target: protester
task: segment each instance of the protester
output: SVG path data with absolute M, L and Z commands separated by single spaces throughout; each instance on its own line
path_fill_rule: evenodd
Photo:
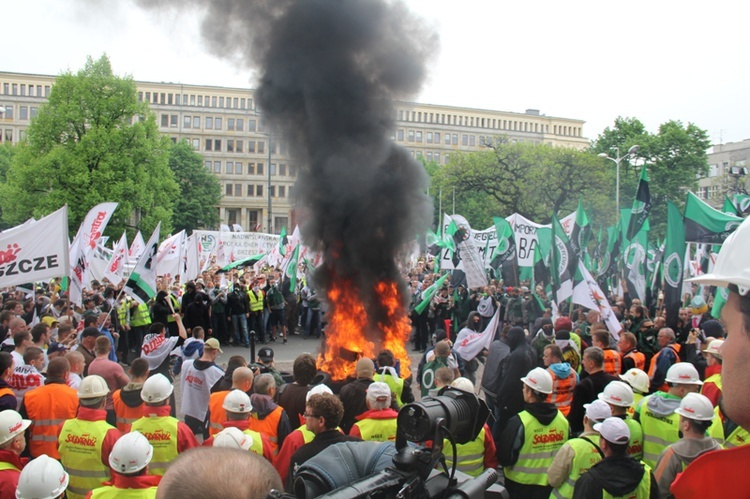
M 584 404 L 592 402 L 597 399 L 598 394 L 602 392 L 607 384 L 618 379 L 614 376 L 603 371 L 604 361 L 604 353 L 602 349 L 598 347 L 588 347 L 584 352 L 582 361 L 583 367 L 588 376 L 582 379 L 575 388 L 570 412 L 567 416 L 571 426 L 571 432 L 578 435 L 583 429 L 583 417 L 585 413 Z

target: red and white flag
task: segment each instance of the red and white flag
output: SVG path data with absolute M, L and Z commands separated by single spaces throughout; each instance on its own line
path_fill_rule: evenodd
M 109 262 L 104 276 L 113 284 L 116 286 L 123 280 L 123 272 L 125 264 L 128 259 L 128 246 L 126 233 L 124 231 L 118 243 L 115 248 L 112 256 Z
M 89 211 L 80 227 L 76 236 L 71 244 L 69 257 L 70 263 L 70 283 L 69 296 L 71 303 L 82 305 L 82 289 L 88 285 L 88 255 L 91 250 L 95 249 L 111 217 L 118 205 L 115 201 L 97 205 Z

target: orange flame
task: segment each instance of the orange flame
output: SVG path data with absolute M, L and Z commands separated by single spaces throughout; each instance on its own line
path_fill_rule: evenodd
M 396 283 L 382 281 L 374 287 L 376 304 L 384 313 L 385 319 L 374 326 L 370 326 L 366 309 L 355 287 L 348 280 L 336 279 L 327 293 L 331 314 L 326 331 L 326 337 L 323 350 L 318 359 L 318 365 L 321 370 L 329 373 L 334 380 L 342 380 L 355 373 L 356 361 L 363 356 L 374 358 L 376 353 L 376 344 L 367 337 L 368 328 L 377 329 L 377 334 L 382 335 L 378 348 L 389 348 L 394 354 L 395 358 L 401 362 L 401 376 L 409 376 L 410 360 L 405 346 L 411 330 L 411 326 Z

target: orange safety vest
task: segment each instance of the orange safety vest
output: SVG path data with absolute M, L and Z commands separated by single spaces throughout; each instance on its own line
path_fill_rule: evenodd
M 574 390 L 577 383 L 577 377 L 575 371 L 571 369 L 571 371 L 568 377 L 562 379 L 557 376 L 552 369 L 548 368 L 547 370 L 553 378 L 553 384 L 551 398 L 550 402 L 555 404 L 558 410 L 566 417 L 570 413 Z
M 641 353 L 636 350 L 632 350 L 623 356 L 623 358 L 628 358 L 632 359 L 636 368 L 641 370 L 645 370 L 645 363 L 646 359 L 645 354 Z
M 139 419 L 143 416 L 143 402 L 141 405 L 134 407 L 129 406 L 125 404 L 121 397 L 121 390 L 117 390 L 112 395 L 115 414 L 116 414 L 116 427 L 124 434 L 129 433 L 133 422 Z
M 621 374 L 622 368 L 622 359 L 618 351 L 614 349 L 609 348 L 603 350 L 604 355 L 604 359 L 603 370 L 607 373 L 612 375 L 617 376 Z
M 275 410 L 270 413 L 262 420 L 257 418 L 257 414 L 254 413 L 249 420 L 249 425 L 248 429 L 255 431 L 267 436 L 271 444 L 271 448 L 273 455 L 277 455 L 279 446 L 278 437 L 278 426 L 283 410 L 282 406 L 278 406 Z
M 76 417 L 78 405 L 78 399 L 76 391 L 64 384 L 58 383 L 51 383 L 25 393 L 24 404 L 29 419 L 33 421 L 31 428 L 31 436 L 29 440 L 29 451 L 31 456 L 35 458 L 44 454 L 59 460 L 60 456 L 58 449 L 58 436 L 61 428 L 66 421 Z
M 223 404 L 226 397 L 231 391 L 220 391 L 211 394 L 209 404 L 209 412 L 210 416 L 209 429 L 210 437 L 214 436 L 224 429 L 222 422 L 227 421 L 226 411 L 223 408 Z
M 655 373 L 659 356 L 668 348 L 674 352 L 676 358 L 676 362 L 679 362 L 679 354 L 681 347 L 681 345 L 675 343 L 671 343 L 666 346 L 660 350 L 652 357 L 648 372 L 649 379 L 653 380 Z M 665 382 L 657 389 L 662 391 L 667 392 L 669 388 L 667 383 Z M 655 388 L 651 386 L 652 390 Z
M 15 394 L 12 389 L 8 388 L 3 388 L 1 389 L 0 390 L 0 397 L 7 395 L 13 395 L 15 398 Z

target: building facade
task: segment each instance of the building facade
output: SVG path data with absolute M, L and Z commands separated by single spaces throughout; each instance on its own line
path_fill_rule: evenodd
M 283 226 L 295 226 L 294 205 L 294 186 L 299 166 L 291 159 L 286 142 L 269 133 L 255 104 L 253 89 L 136 81 L 138 100 L 148 102 L 156 117 L 161 132 L 171 137 L 173 141 L 186 140 L 203 156 L 205 167 L 216 175 L 221 185 L 223 197 L 218 208 L 221 221 L 230 226 L 237 224 L 247 231 L 279 232 Z M 539 111 L 530 109 L 523 113 L 516 113 L 403 102 L 396 102 L 395 107 L 395 124 L 391 139 L 409 150 L 414 157 L 446 165 L 451 154 L 477 151 L 501 138 L 516 142 L 521 141 L 582 149 L 588 147 L 589 141 L 583 135 L 583 120 L 543 116 Z M 0 72 L 0 141 L 14 143 L 24 139 L 26 129 L 48 97 L 54 82 L 54 76 Z
M 726 197 L 736 193 L 747 193 L 750 164 L 750 138 L 744 141 L 713 145 L 708 155 L 709 171 L 706 177 L 699 179 L 698 197 L 720 210 Z

